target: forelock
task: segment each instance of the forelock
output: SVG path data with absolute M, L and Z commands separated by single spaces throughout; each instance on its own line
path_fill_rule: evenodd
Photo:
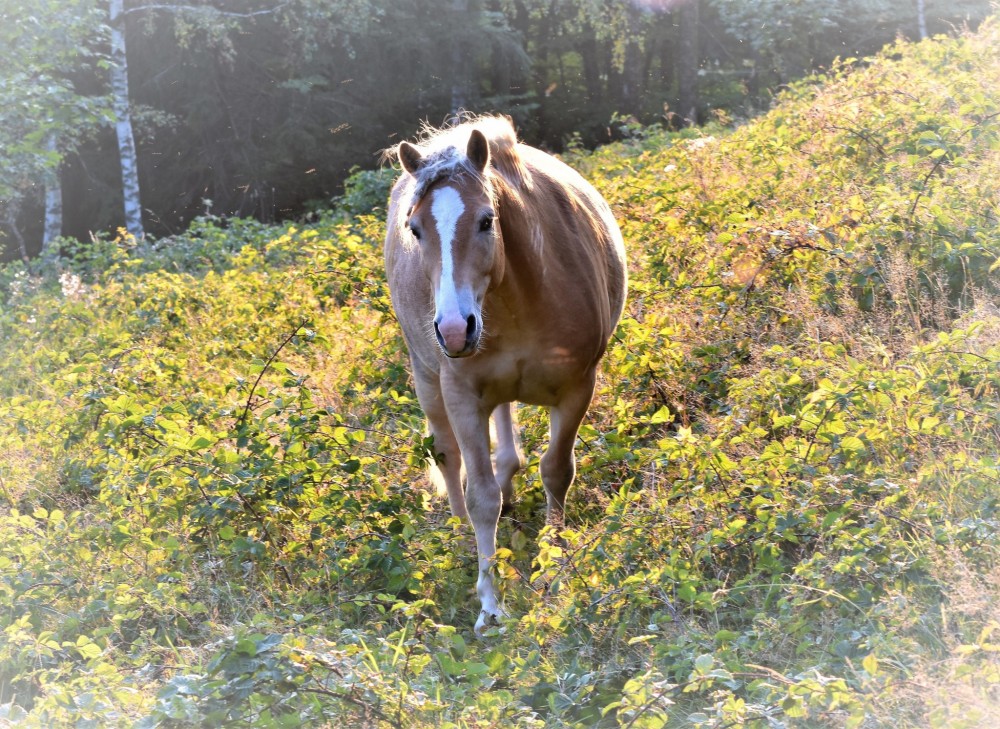
M 530 188 L 531 178 L 516 151 L 517 139 L 511 121 L 505 117 L 463 115 L 455 119 L 452 124 L 439 129 L 426 125 L 414 143 L 424 162 L 414 175 L 406 174 L 400 180 L 403 184 L 396 223 L 402 237 L 406 238 L 404 231 L 410 212 L 437 182 L 447 179 L 460 179 L 467 175 L 483 184 L 488 196 L 497 204 L 501 190 L 512 185 L 521 188 Z M 472 128 L 479 129 L 488 138 L 491 154 L 491 163 L 484 172 L 478 171 L 465 154 Z M 400 149 L 396 146 L 385 151 L 386 159 L 393 159 Z
M 425 155 L 423 164 L 414 176 L 414 184 L 411 192 L 409 209 L 415 207 L 434 184 L 444 179 L 458 179 L 465 176 L 469 176 L 485 185 L 489 194 L 492 196 L 492 190 L 488 178 L 480 173 L 470 161 L 464 152 L 453 146 L 449 146 L 433 150 Z

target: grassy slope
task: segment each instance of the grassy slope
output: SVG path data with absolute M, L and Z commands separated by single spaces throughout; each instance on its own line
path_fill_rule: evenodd
M 790 90 L 771 114 L 728 134 L 687 140 L 656 133 L 571 160 L 599 185 L 618 210 L 632 257 L 632 295 L 578 449 L 580 469 L 560 547 L 543 531 L 537 459 L 546 435 L 542 414 L 524 407 L 520 417 L 529 462 L 514 517 L 500 524 L 510 621 L 492 638 L 474 642 L 474 570 L 468 534 L 422 486 L 425 442 L 381 276 L 378 219 L 329 220 L 294 231 L 208 221 L 151 251 L 108 240 L 78 249 L 70 271 L 0 271 L 6 301 L 0 311 L 0 628 L 0 718 L 28 725 L 212 725 L 583 726 L 976 726 L 997 723 L 999 711 L 997 549 L 1000 322 L 995 267 L 998 254 L 1000 31 L 993 22 L 973 37 L 902 46 L 872 62 Z

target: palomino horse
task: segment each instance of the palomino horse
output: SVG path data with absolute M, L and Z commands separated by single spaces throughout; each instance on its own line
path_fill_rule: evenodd
M 503 613 L 490 572 L 501 506 L 513 499 L 512 478 L 522 465 L 510 408 L 514 400 L 550 408 L 550 444 L 539 465 L 547 500 L 547 522 L 561 525 L 565 498 L 575 474 L 574 442 L 594 392 L 596 369 L 621 314 L 628 283 L 622 237 L 607 202 L 580 175 L 553 157 L 517 141 L 509 118 L 483 117 L 430 133 L 419 144 L 401 143 L 395 151 L 404 171 L 391 192 L 385 258 L 392 302 L 409 349 L 417 396 L 430 426 L 437 465 L 431 475 L 439 483 L 443 479 L 453 515 L 472 521 L 478 550 L 480 613 L 474 629 L 479 635 Z M 497 435 L 496 471 L 491 462 L 489 419 L 492 413 Z M 462 461 L 467 485 L 463 491 Z

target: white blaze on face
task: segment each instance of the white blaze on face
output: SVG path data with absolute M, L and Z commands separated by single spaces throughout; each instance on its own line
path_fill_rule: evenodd
M 434 190 L 432 196 L 431 213 L 436 225 L 441 247 L 441 273 L 437 291 L 435 295 L 436 319 L 439 325 L 441 334 L 452 350 L 457 351 L 464 347 L 467 318 L 474 310 L 474 298 L 472 292 L 466 285 L 460 292 L 455 279 L 455 265 L 454 246 L 458 222 L 465 211 L 465 206 L 457 190 L 447 186 Z

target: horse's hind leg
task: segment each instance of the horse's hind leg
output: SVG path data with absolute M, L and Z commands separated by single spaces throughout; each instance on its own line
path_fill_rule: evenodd
M 427 419 L 430 433 L 433 437 L 433 448 L 436 464 L 431 467 L 431 479 L 438 487 L 442 479 L 447 493 L 452 514 L 465 521 L 469 520 L 462 479 L 462 457 L 458 442 L 448 416 L 441 393 L 440 380 L 436 373 L 429 371 L 417 362 L 412 361 L 416 393 L 422 409 Z
M 513 477 L 523 466 L 523 460 L 520 451 L 514 425 L 511 403 L 505 403 L 496 407 L 493 412 L 493 417 L 496 433 L 497 444 L 495 454 L 495 472 L 496 478 L 501 488 L 503 502 L 502 511 L 507 512 L 512 508 L 514 497 Z
M 595 382 L 595 373 L 591 372 L 578 386 L 567 392 L 558 405 L 550 407 L 550 440 L 548 448 L 540 462 L 540 470 L 547 498 L 547 524 L 558 528 L 563 525 L 566 494 L 575 476 L 574 446 L 578 431 L 592 399 Z

